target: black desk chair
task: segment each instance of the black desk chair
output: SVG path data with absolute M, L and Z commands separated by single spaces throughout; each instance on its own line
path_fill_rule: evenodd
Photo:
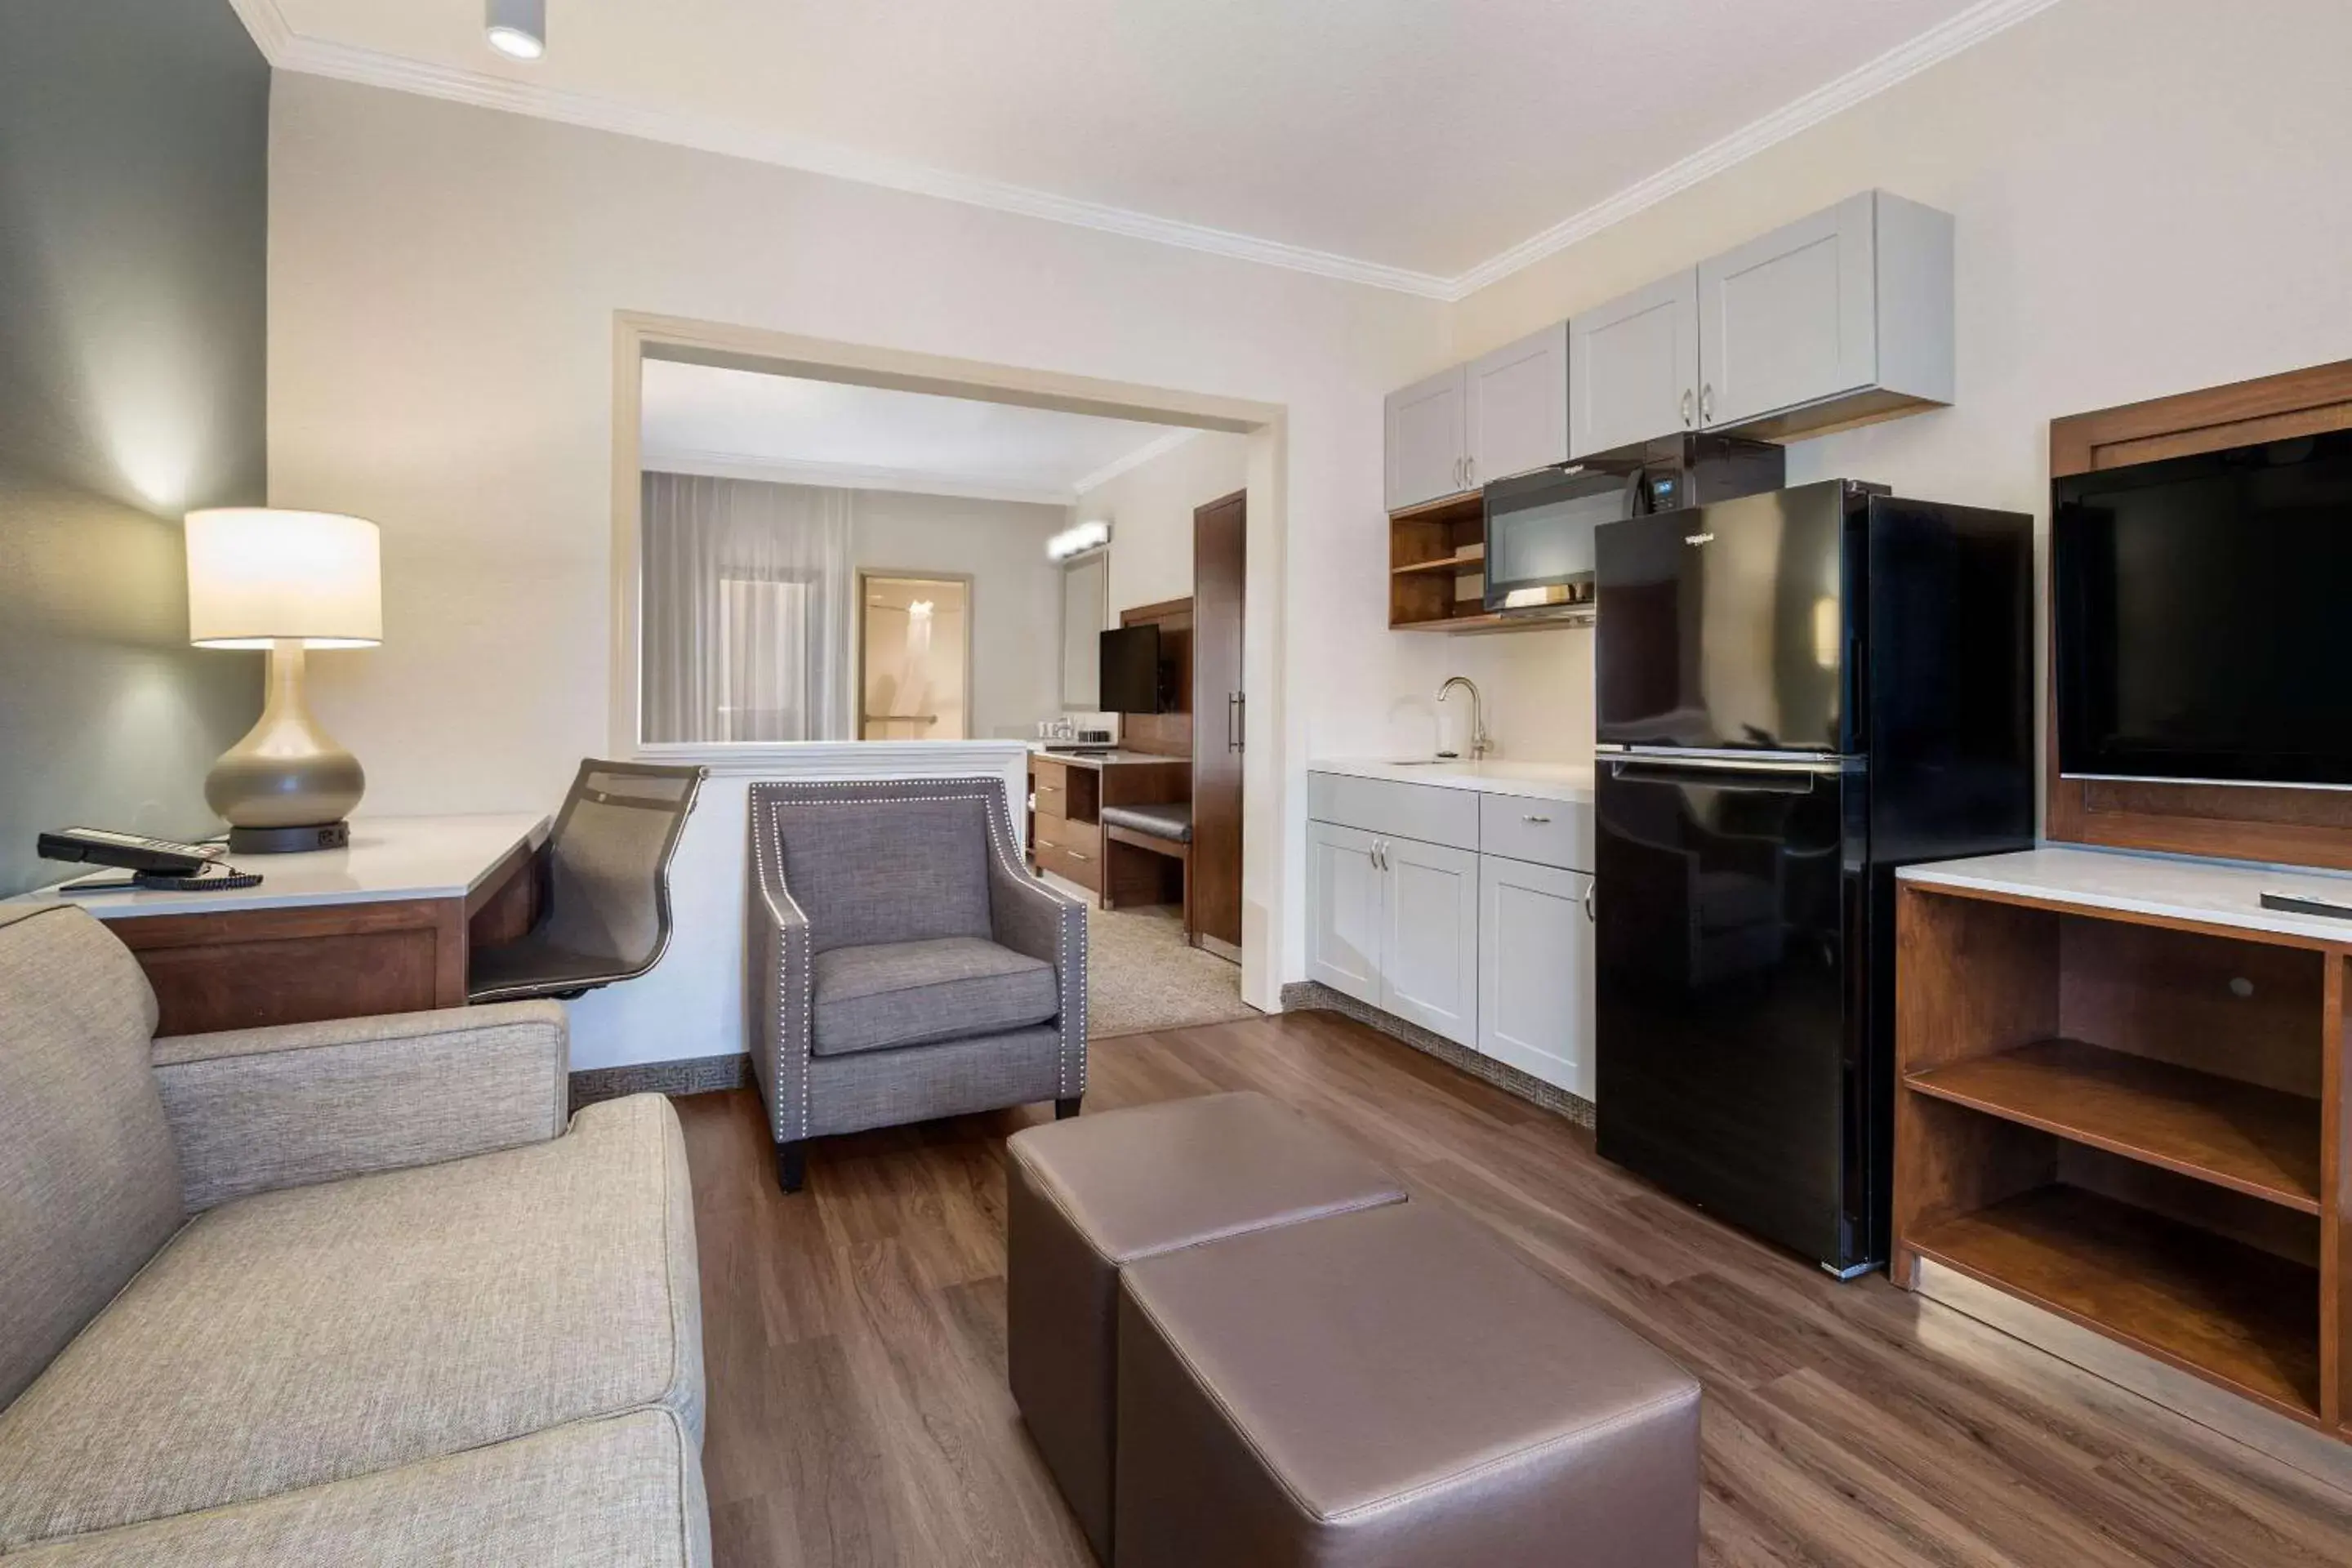
M 673 929 L 667 871 L 706 772 L 704 768 L 592 760 L 583 762 L 551 835 L 541 914 L 530 931 L 516 942 L 470 953 L 467 998 L 476 1004 L 541 997 L 566 998 L 648 972 L 664 954 Z

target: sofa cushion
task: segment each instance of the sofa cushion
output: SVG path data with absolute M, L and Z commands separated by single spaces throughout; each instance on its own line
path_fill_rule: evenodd
M 189 1224 L 0 1419 L 0 1552 L 44 1538 L 136 1523 L 391 1468 L 592 1416 L 646 1406 L 670 1407 L 699 1442 L 702 1378 L 693 1227 L 682 1142 L 667 1100 L 646 1095 L 588 1107 L 564 1137 L 499 1153 L 242 1198 Z
M 809 921 L 813 951 L 960 936 L 986 938 L 992 931 L 987 875 L 990 834 L 985 802 L 976 795 L 969 798 L 887 800 L 785 800 L 774 811 L 787 891 Z
M 1001 1032 L 1046 1022 L 1058 1013 L 1058 990 L 1053 965 L 979 938 L 951 938 L 835 949 L 817 953 L 813 964 L 814 1006 L 812 1053 L 834 1056 Z
M 376 1568 L 434 1568 L 460 1562 L 471 1568 L 703 1568 L 709 1561 L 708 1510 L 692 1436 L 671 1411 L 646 1410 L 572 1424 L 487 1447 L 226 1508 L 69 1538 L 10 1556 L 10 1568 L 138 1568 L 155 1563 L 205 1563 L 210 1568 L 278 1568 L 290 1564 L 368 1563 Z
M 32 903 L 0 909 L 0 1407 L 16 1398 L 183 1222 L 180 1174 L 148 1056 L 157 1016 L 153 992 L 127 948 L 86 911 L 65 904 Z

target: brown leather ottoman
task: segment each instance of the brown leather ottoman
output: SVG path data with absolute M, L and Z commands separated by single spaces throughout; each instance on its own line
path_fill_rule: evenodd
M 1098 1557 L 1108 1563 L 1112 1552 L 1115 1337 L 1119 1269 L 1138 1260 L 1244 1234 L 1402 1200 L 1405 1194 L 1391 1174 L 1308 1119 L 1260 1094 L 1224 1093 L 1083 1117 L 1027 1129 L 1008 1141 L 1008 1356 L 1010 1384 L 1034 1437 Z
M 1691 1568 L 1697 1555 L 1700 1389 L 1694 1380 L 1627 1329 L 1558 1288 L 1470 1225 L 1428 1204 L 1391 1206 L 1139 1262 L 1123 1272 L 1119 1334 L 1116 1545 L 1119 1568 L 1249 1563 L 1254 1568 Z

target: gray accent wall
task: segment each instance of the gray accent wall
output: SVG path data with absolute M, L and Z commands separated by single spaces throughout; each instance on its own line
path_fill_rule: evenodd
M 193 837 L 219 830 L 201 795 L 204 773 L 259 710 L 259 656 L 189 647 L 180 517 L 198 506 L 266 500 L 265 331 L 269 68 L 225 0 L 11 0 L 0 5 L 0 897 L 67 874 L 32 853 L 37 829 L 77 823 Z

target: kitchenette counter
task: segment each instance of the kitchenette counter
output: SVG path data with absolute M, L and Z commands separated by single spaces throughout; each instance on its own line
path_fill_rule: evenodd
M 1308 771 L 1486 794 L 1589 805 L 1594 800 L 1594 773 L 1587 765 L 1497 761 L 1407 761 L 1368 759 L 1324 759 L 1309 762 Z

